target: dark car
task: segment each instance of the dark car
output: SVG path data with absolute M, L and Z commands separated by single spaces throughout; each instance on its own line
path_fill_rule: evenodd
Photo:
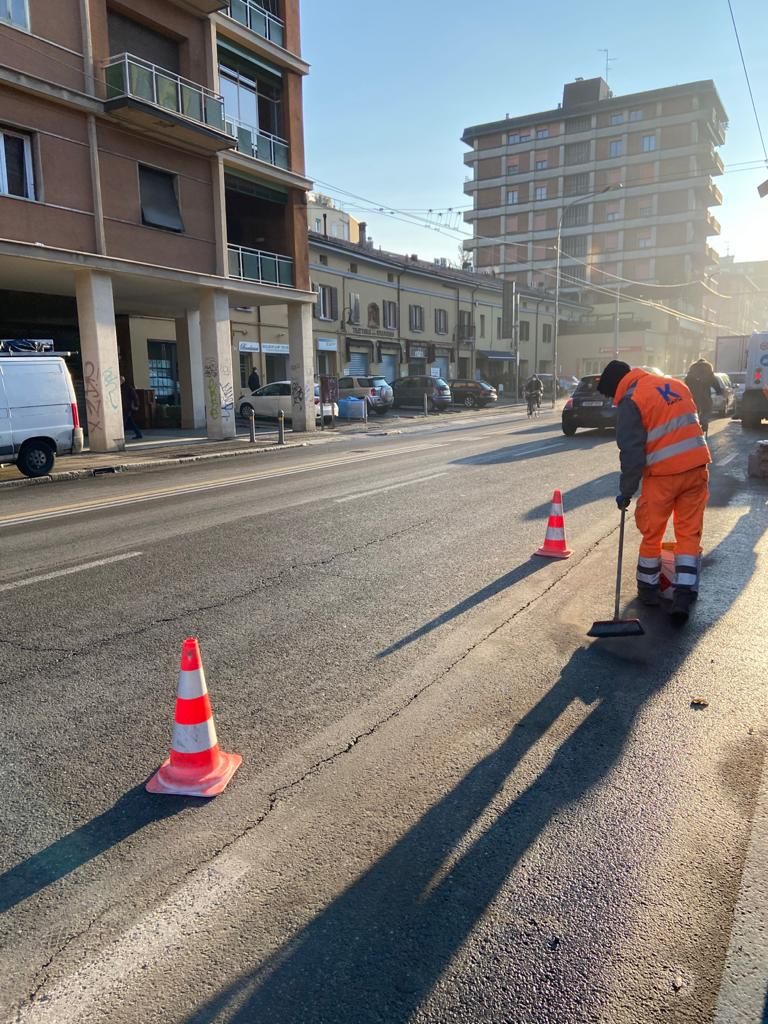
M 486 382 L 467 379 L 456 379 L 449 381 L 453 404 L 462 405 L 469 408 L 483 407 L 498 400 L 498 394 L 495 388 Z
M 433 411 L 450 407 L 452 400 L 450 387 L 443 378 L 424 375 L 414 375 L 397 379 L 391 382 L 395 407 L 414 407 L 423 408 L 425 394 L 427 397 L 428 408 Z
M 589 375 L 582 378 L 570 398 L 566 401 L 562 414 L 562 430 L 565 435 L 573 436 L 578 428 L 615 428 L 616 420 L 616 408 L 611 398 L 602 395 L 596 390 L 600 375 Z

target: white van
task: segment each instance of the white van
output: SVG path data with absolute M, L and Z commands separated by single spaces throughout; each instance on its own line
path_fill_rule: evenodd
M 745 387 L 741 402 L 741 416 L 743 429 L 758 429 L 762 419 L 768 417 L 768 332 L 754 333 L 748 343 Z
M 83 448 L 83 431 L 80 425 L 74 389 L 69 371 L 62 358 L 53 356 L 27 356 L 15 355 L 0 356 L 0 463 L 15 463 L 24 476 L 35 477 L 50 474 L 56 454 L 79 454 Z

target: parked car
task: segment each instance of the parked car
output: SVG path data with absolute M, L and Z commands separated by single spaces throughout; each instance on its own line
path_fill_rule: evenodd
M 715 378 L 718 380 L 720 387 L 719 391 L 714 388 L 711 389 L 712 403 L 712 415 L 725 417 L 731 415 L 735 405 L 735 395 L 733 386 L 728 375 L 724 373 L 715 373 Z
M 428 408 L 433 411 L 450 407 L 452 400 L 450 387 L 443 378 L 424 375 L 415 375 L 396 379 L 391 384 L 394 396 L 394 404 L 395 408 L 404 407 L 414 407 L 423 408 L 425 395 L 427 396 Z
M 281 409 L 286 420 L 292 420 L 291 381 L 277 381 L 252 391 L 248 390 L 241 392 L 238 402 L 238 411 L 241 416 L 249 418 L 252 411 L 256 418 L 269 419 L 277 419 Z M 328 423 L 332 416 L 338 416 L 338 408 L 336 404 L 324 403 L 321 414 L 319 384 L 314 384 L 314 402 L 316 410 L 316 419 L 319 423 L 322 417 Z
M 567 436 L 573 436 L 579 428 L 596 428 L 600 429 L 615 428 L 616 420 L 616 408 L 611 398 L 601 395 L 596 389 L 601 375 L 587 375 L 581 379 L 571 397 L 566 401 L 562 414 L 562 431 Z
M 56 455 L 79 454 L 83 448 L 83 430 L 80 425 L 75 392 L 69 371 L 62 357 L 9 355 L 0 357 L 0 463 L 15 463 L 22 474 L 28 477 L 37 477 L 49 474 L 53 467 Z
M 742 399 L 744 394 L 746 382 L 746 371 L 736 371 L 728 373 L 734 392 L 734 406 L 733 415 L 736 417 L 740 416 Z
M 345 376 L 338 379 L 338 398 L 353 397 L 366 397 L 369 411 L 383 416 L 392 407 L 394 399 L 392 389 L 383 376 L 377 375 L 370 376 Z
M 572 376 L 564 376 L 559 378 L 558 386 L 561 393 L 570 394 L 578 387 L 579 382 L 579 378 Z
M 467 379 L 453 379 L 449 383 L 453 404 L 462 405 L 469 408 L 483 407 L 498 400 L 498 394 L 496 388 L 486 382 Z

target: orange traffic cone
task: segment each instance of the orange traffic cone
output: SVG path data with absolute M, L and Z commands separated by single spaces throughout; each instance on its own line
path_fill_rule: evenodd
M 567 548 L 562 498 L 560 489 L 554 491 L 544 544 L 534 553 L 539 556 L 564 559 L 571 557 L 572 551 Z
M 154 793 L 206 797 L 212 797 L 223 791 L 242 761 L 241 755 L 222 752 L 219 748 L 198 645 L 197 638 L 188 638 L 183 643 L 178 684 L 175 717 L 170 755 L 146 785 L 148 791 Z

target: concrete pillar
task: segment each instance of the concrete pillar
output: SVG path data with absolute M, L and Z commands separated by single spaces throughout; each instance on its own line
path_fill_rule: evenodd
M 206 426 L 205 397 L 199 311 L 188 311 L 185 316 L 176 319 L 177 356 L 181 394 L 181 425 L 184 430 Z
M 289 364 L 289 375 L 292 385 L 292 421 L 294 431 L 314 432 L 316 428 L 316 410 L 314 402 L 314 348 L 312 324 L 312 306 L 308 303 L 288 303 Z
M 76 296 L 90 447 L 93 452 L 119 451 L 125 449 L 118 354 L 111 277 L 103 272 L 83 270 L 76 273 Z
M 206 424 L 208 437 L 214 439 L 225 439 L 234 437 L 236 433 L 230 323 L 228 295 L 223 290 L 205 289 L 200 292 L 200 331 L 205 401 Z

